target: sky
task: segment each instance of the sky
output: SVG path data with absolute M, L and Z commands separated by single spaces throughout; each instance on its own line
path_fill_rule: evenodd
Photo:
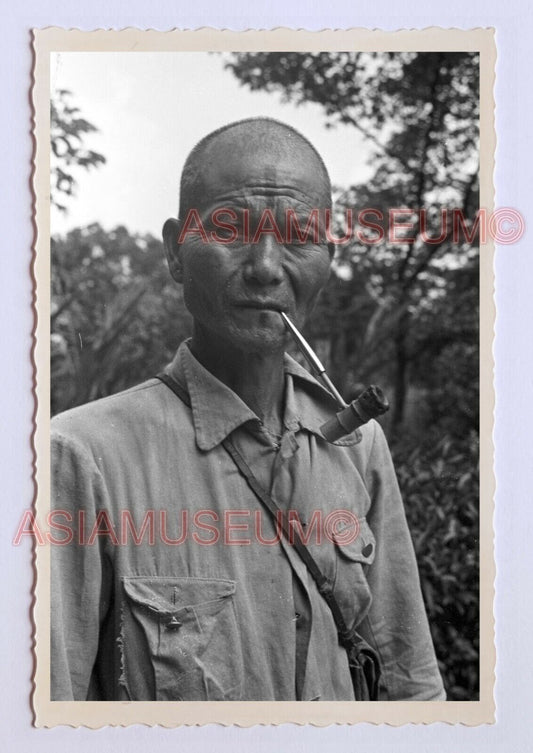
M 333 185 L 344 187 L 363 181 L 372 173 L 366 162 L 370 151 L 358 131 L 352 127 L 342 126 L 326 130 L 323 110 L 318 105 L 308 104 L 299 107 L 282 101 L 279 93 L 252 92 L 241 86 L 233 73 L 223 68 L 223 56 L 201 52 L 118 52 L 64 52 L 51 54 L 51 90 L 69 89 L 83 116 L 98 128 L 98 132 L 86 135 L 85 146 L 106 156 L 106 164 L 90 171 L 78 170 L 75 174 L 78 184 L 76 196 L 65 201 L 68 211 L 65 215 L 52 207 L 52 234 L 63 234 L 74 228 L 98 222 L 107 230 L 123 224 L 132 232 L 149 233 L 159 237 L 164 220 L 177 214 L 181 169 L 190 150 L 200 138 L 221 125 L 246 117 L 270 116 L 288 123 L 303 133 L 320 152 L 329 170 Z

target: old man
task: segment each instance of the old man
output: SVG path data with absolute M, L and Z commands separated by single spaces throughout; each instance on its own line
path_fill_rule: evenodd
M 288 338 L 281 311 L 301 327 L 328 276 L 332 248 L 323 232 L 305 239 L 287 237 L 289 224 L 295 218 L 303 228 L 313 210 L 331 208 L 331 188 L 327 170 L 313 146 L 293 128 L 263 117 L 233 123 L 208 135 L 191 151 L 182 174 L 179 218 L 165 222 L 164 239 L 171 275 L 183 287 L 185 302 L 194 319 L 193 338 L 182 344 L 165 373 L 177 391 L 155 378 L 124 392 L 63 413 L 53 421 L 53 505 L 78 526 L 72 540 L 52 551 L 52 698 L 58 700 L 353 700 L 357 698 L 346 650 L 324 590 L 333 594 L 343 620 L 379 657 L 379 700 L 433 700 L 445 698 L 422 601 L 414 554 L 387 444 L 376 421 L 337 441 L 327 441 L 319 429 L 338 408 L 330 393 L 285 352 Z M 229 440 L 259 485 L 293 521 L 328 585 L 321 590 L 292 543 L 259 499 L 227 450 Z M 351 520 L 347 537 L 337 525 L 329 536 L 323 522 Z

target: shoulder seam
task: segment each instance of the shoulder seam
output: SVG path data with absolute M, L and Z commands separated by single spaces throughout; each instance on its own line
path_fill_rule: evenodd
M 92 406 L 99 405 L 142 391 L 149 390 L 162 384 L 162 383 L 154 377 L 146 381 L 133 386 L 125 390 L 96 399 L 67 409 L 56 414 L 52 417 L 52 421 L 57 418 L 62 417 L 69 413 Z

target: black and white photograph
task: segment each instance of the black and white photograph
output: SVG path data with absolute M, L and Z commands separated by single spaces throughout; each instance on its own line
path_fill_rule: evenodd
M 57 37 L 37 32 L 36 142 L 37 302 L 39 356 L 36 381 L 41 393 L 36 438 L 39 487 L 35 518 L 23 520 L 17 536 L 32 532 L 37 540 L 37 716 L 45 726 L 66 723 L 179 723 L 198 720 L 240 722 L 241 702 L 259 702 L 254 720 L 315 721 L 490 721 L 493 715 L 492 398 L 492 245 L 508 228 L 492 209 L 492 33 L 454 31 L 428 45 L 428 31 L 402 45 L 363 35 L 359 48 L 336 41 L 282 48 L 282 39 L 234 48 L 206 33 L 201 47 L 133 45 L 114 44 L 127 31 Z

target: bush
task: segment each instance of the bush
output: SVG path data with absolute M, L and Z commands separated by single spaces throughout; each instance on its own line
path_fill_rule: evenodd
M 392 447 L 396 468 L 419 566 L 422 589 L 441 673 L 443 677 L 449 700 L 477 700 L 479 693 L 479 575 L 478 555 L 479 517 L 478 439 L 475 431 L 462 440 L 447 434 L 439 435 L 435 429 L 426 437 L 423 446 L 410 440 L 402 444 L 398 442 Z

